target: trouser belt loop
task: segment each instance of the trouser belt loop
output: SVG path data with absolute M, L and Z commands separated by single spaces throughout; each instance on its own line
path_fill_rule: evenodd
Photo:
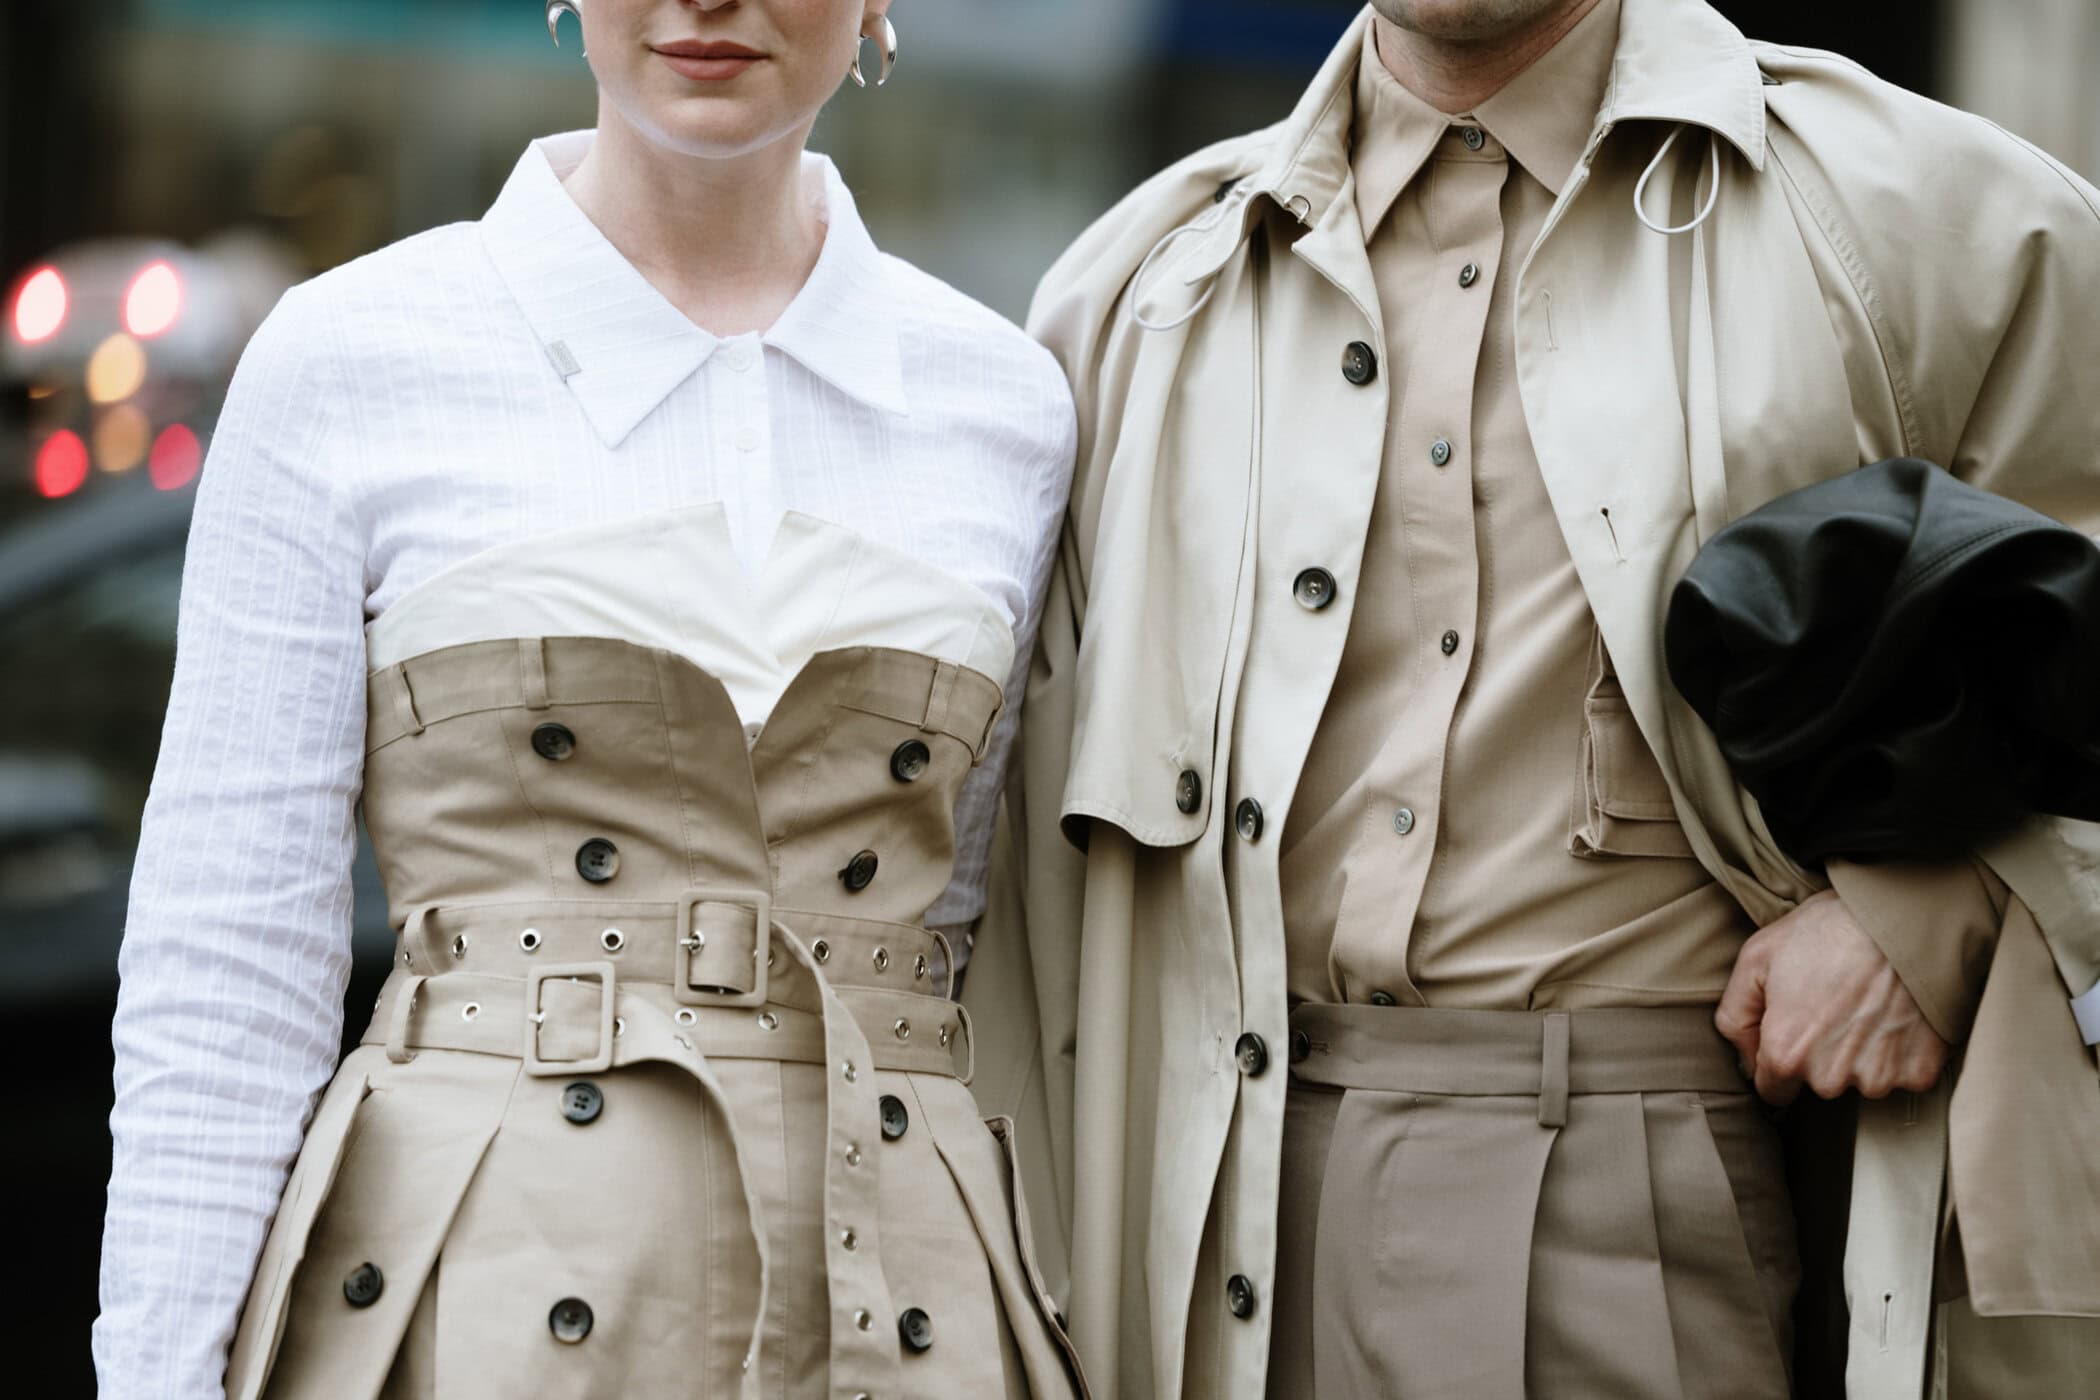
M 1566 1126 L 1569 1091 L 1570 1037 L 1571 1027 L 1569 1013 L 1553 1012 L 1544 1016 L 1538 1120 L 1542 1126 L 1557 1128 Z
M 404 665 L 393 670 L 395 707 L 398 721 L 408 735 L 420 735 L 426 728 L 418 713 L 408 672 Z
M 521 695 L 526 708 L 533 711 L 549 709 L 549 702 L 543 639 L 538 637 L 525 637 L 518 640 Z
M 419 991 L 426 979 L 422 974 L 414 974 L 407 977 L 399 986 L 389 1019 L 385 1051 L 389 1060 L 397 1064 L 408 1063 L 415 1055 L 408 1047 L 409 1022 L 414 1010 Z
M 426 975 L 445 969 L 455 959 L 440 948 L 441 934 L 434 925 L 437 905 L 425 904 L 416 906 L 410 911 L 402 935 L 407 967 Z

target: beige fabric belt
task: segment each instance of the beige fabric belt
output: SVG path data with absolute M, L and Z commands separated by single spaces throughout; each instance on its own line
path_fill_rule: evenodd
M 910 990 L 930 983 L 946 940 L 910 926 L 774 911 L 763 894 L 710 889 L 671 902 L 589 901 L 421 906 L 411 912 L 401 937 L 398 965 L 382 992 L 365 1039 L 401 1063 L 428 1048 L 518 1057 L 531 1076 L 586 1076 L 629 1064 L 668 1063 L 691 1074 L 730 1130 L 762 1274 L 741 1395 L 757 1400 L 758 1354 L 770 1291 L 770 1251 L 759 1198 L 728 1104 L 709 1063 L 717 1057 L 792 1060 L 826 1065 L 825 1209 L 833 1375 L 863 1377 L 893 1392 L 895 1351 L 868 1319 L 894 1314 L 880 1260 L 878 1173 L 864 1166 L 864 1148 L 879 1137 L 877 1070 L 893 1069 L 968 1077 L 972 1052 L 967 1015 L 950 999 Z M 858 985 L 834 985 L 832 972 Z
M 1541 1124 L 1564 1125 L 1568 1095 L 1684 1091 L 1743 1093 L 1748 1088 L 1735 1052 L 1715 1029 L 1711 1012 L 1703 1007 L 1532 1012 L 1510 1012 L 1306 1003 L 1292 1012 L 1291 1072 L 1298 1080 L 1339 1087 L 1454 1096 L 1539 1096 Z

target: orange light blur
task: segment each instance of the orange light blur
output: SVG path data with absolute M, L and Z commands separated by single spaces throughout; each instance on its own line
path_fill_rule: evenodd
M 163 430 L 152 446 L 148 461 L 149 474 L 154 485 L 162 490 L 171 491 L 186 485 L 195 479 L 201 466 L 203 454 L 200 440 L 190 428 L 178 423 Z
M 86 445 L 76 433 L 63 429 L 46 441 L 38 453 L 35 465 L 36 489 L 46 498 L 55 499 L 69 495 L 80 488 L 87 478 L 89 469 L 89 455 Z
M 119 332 L 109 337 L 90 355 L 85 372 L 85 383 L 90 400 L 101 405 L 118 403 L 134 395 L 144 383 L 148 370 L 147 356 L 137 341 Z
M 104 412 L 94 427 L 91 438 L 94 462 L 104 472 L 121 473 L 130 471 L 146 460 L 153 434 L 150 422 L 144 412 L 133 404 L 121 404 Z
M 132 335 L 144 339 L 160 335 L 174 325 L 182 309 L 182 284 L 173 266 L 165 261 L 157 261 L 142 269 L 132 282 L 125 296 L 124 317 L 126 326 Z
M 32 273 L 22 284 L 16 296 L 12 319 L 15 335 L 24 344 L 37 344 L 56 334 L 65 321 L 69 305 L 69 294 L 65 281 L 55 268 L 47 266 Z

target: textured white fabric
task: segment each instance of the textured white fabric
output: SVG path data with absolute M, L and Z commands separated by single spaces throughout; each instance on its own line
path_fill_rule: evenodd
M 1052 359 L 999 317 L 873 246 L 830 162 L 811 155 L 806 171 L 829 216 L 825 246 L 809 281 L 770 332 L 721 340 L 694 326 L 622 259 L 560 187 L 592 139 L 578 132 L 530 148 L 486 219 L 414 237 L 292 291 L 256 335 L 237 372 L 199 488 L 183 589 L 175 684 L 134 877 L 115 1025 L 114 1154 L 94 1349 L 104 1397 L 218 1397 L 227 1346 L 268 1219 L 339 1046 L 364 719 L 365 623 L 433 573 L 496 544 L 718 500 L 737 551 L 752 560 L 787 508 L 839 523 L 968 581 L 998 605 L 1015 637 L 1008 710 L 990 756 L 965 793 L 959 876 L 933 917 L 960 923 L 976 916 L 991 817 L 1070 476 L 1076 430 L 1066 384 Z
M 444 646 L 523 636 L 609 636 L 681 654 L 722 682 L 745 726 L 757 730 L 798 672 L 820 651 L 849 646 L 891 647 L 951 661 L 998 680 L 1011 674 L 1015 652 L 1009 622 L 993 599 L 955 575 L 846 527 L 797 511 L 786 512 L 754 573 L 734 553 L 724 504 L 709 503 L 492 547 L 428 579 L 402 596 L 366 628 L 367 664 L 373 671 Z

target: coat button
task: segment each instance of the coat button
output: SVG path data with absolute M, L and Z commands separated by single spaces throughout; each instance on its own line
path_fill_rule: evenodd
M 1377 356 L 1371 346 L 1361 341 L 1353 341 L 1346 346 L 1342 358 L 1342 371 L 1345 379 L 1351 384 L 1361 386 L 1369 383 L 1376 378 L 1378 367 Z
M 1235 1043 L 1235 1055 L 1240 1071 L 1248 1077 L 1259 1077 L 1268 1066 L 1268 1054 L 1265 1042 L 1258 1034 L 1248 1032 L 1242 1034 Z
M 561 761 L 571 757 L 575 748 L 575 736 L 568 727 L 559 723 L 548 722 L 535 727 L 531 737 L 532 747 L 539 756 L 550 761 Z
M 909 1124 L 909 1114 L 901 1099 L 893 1095 L 883 1095 L 879 1101 L 880 1129 L 884 1139 L 894 1141 L 905 1135 Z
M 1460 642 L 1460 636 L 1456 630 L 1446 630 L 1442 635 L 1440 642 L 1442 653 L 1448 656 L 1455 654 Z
M 893 752 L 890 763 L 890 770 L 896 781 L 908 783 L 917 781 L 925 773 L 930 762 L 930 751 L 927 745 L 918 739 L 910 739 L 900 744 Z
M 1383 990 L 1373 990 L 1369 997 L 1370 1004 L 1375 1006 L 1388 1008 L 1397 1006 L 1397 1001 L 1390 993 Z
M 1396 812 L 1393 823 L 1396 833 L 1402 836 L 1409 835 L 1416 825 L 1416 817 L 1410 808 L 1402 807 Z
M 874 851 L 864 850 L 855 855 L 839 873 L 839 877 L 849 892 L 857 893 L 868 887 L 875 877 L 879 862 Z
M 553 1306 L 547 1319 L 550 1330 L 557 1341 L 571 1345 L 579 1343 L 589 1335 L 594 1324 L 593 1310 L 581 1298 L 563 1298 Z
M 600 1116 L 603 1106 L 603 1094 L 596 1084 L 586 1081 L 571 1083 L 563 1092 L 561 1106 L 562 1115 L 570 1122 L 581 1125 L 590 1123 Z
M 1202 804 L 1202 781 L 1199 774 L 1192 769 L 1183 771 L 1177 779 L 1176 794 L 1176 806 L 1183 814 L 1195 814 Z
M 1292 1063 L 1302 1063 L 1309 1058 L 1312 1048 L 1311 1038 L 1305 1030 L 1294 1030 L 1291 1035 L 1289 1043 L 1289 1058 Z
M 1469 262 L 1462 267 L 1458 276 L 1458 281 L 1461 288 L 1471 288 L 1477 281 L 1480 274 L 1480 269 L 1477 263 Z
M 1433 465 L 1441 467 L 1447 464 L 1451 459 L 1453 452 L 1452 444 L 1447 439 L 1438 439 L 1432 445 L 1429 452 L 1429 458 Z
M 381 1296 L 384 1286 L 383 1274 L 377 1266 L 368 1261 L 357 1266 L 345 1277 L 342 1288 L 345 1299 L 352 1306 L 358 1308 L 370 1307 Z
M 574 861 L 580 876 L 590 883 L 601 884 L 610 881 L 618 872 L 620 859 L 617 847 L 609 840 L 602 838 L 592 838 L 579 847 Z
M 1265 825 L 1264 813 L 1260 803 L 1251 798 L 1245 798 L 1238 804 L 1235 816 L 1235 826 L 1241 838 L 1251 843 L 1259 840 Z
M 1468 126 L 1461 129 L 1460 133 L 1462 141 L 1469 150 L 1476 151 L 1483 149 L 1485 142 L 1485 136 L 1480 128 Z
M 933 1337 L 930 1316 L 922 1309 L 914 1307 L 904 1311 L 899 1317 L 899 1336 L 905 1348 L 913 1353 L 922 1353 L 931 1348 Z
M 1228 1309 L 1234 1317 L 1245 1320 L 1252 1317 L 1256 1309 L 1256 1299 L 1254 1285 L 1245 1275 L 1234 1274 L 1227 1282 L 1226 1287 Z
M 1331 573 L 1323 568 L 1313 567 L 1301 571 L 1294 580 L 1293 590 L 1296 601 L 1310 612 L 1324 610 L 1333 602 L 1338 591 L 1336 581 Z

